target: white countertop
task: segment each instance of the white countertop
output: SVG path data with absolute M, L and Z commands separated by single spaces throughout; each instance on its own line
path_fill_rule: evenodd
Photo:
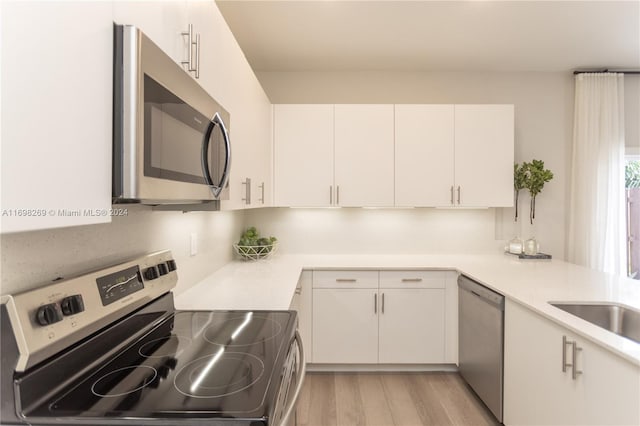
M 507 254 L 492 255 L 275 255 L 272 259 L 255 262 L 233 261 L 182 293 L 175 296 L 176 309 L 213 310 L 285 310 L 289 308 L 301 271 L 306 269 L 450 269 L 458 271 L 505 295 L 508 299 L 520 303 L 588 339 L 615 352 L 635 364 L 640 365 L 640 344 L 616 335 L 550 305 L 548 301 L 583 302 L 596 301 L 617 302 L 640 310 L 640 281 L 610 275 L 558 260 L 522 260 Z

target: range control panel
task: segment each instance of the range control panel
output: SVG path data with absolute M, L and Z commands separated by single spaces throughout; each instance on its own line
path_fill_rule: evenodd
M 170 251 L 163 251 L 141 257 L 134 260 L 69 279 L 60 281 L 34 290 L 3 298 L 1 303 L 6 303 L 12 326 L 21 355 L 17 371 L 22 371 L 56 353 L 172 289 L 177 284 L 177 267 Z

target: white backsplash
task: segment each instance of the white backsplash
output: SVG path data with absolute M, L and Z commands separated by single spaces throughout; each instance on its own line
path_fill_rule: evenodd
M 511 223 L 506 219 L 507 226 L 502 225 L 502 209 L 365 209 L 357 208 L 323 209 L 274 208 L 246 211 L 245 224 L 257 227 L 261 235 L 278 237 L 280 253 L 329 254 L 407 254 L 430 253 L 498 253 L 512 236 Z M 504 215 L 511 219 L 510 209 L 505 209 Z
M 244 212 L 170 212 L 152 211 L 149 206 L 131 205 L 126 207 L 129 215 L 121 217 L 113 217 L 113 223 L 1 235 L 2 278 L 0 294 L 11 294 L 41 286 L 58 277 L 67 277 L 120 262 L 142 254 L 170 248 L 177 263 L 179 279 L 177 292 L 183 291 L 232 259 L 233 253 L 232 245 L 239 237 L 242 231 Z M 198 255 L 190 255 L 191 232 L 198 234 Z

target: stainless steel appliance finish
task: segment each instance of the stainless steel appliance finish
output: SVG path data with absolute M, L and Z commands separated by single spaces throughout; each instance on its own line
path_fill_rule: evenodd
M 118 203 L 134 202 L 153 205 L 215 203 L 229 197 L 228 183 L 231 161 L 230 130 L 230 115 L 194 79 L 136 27 L 115 24 L 114 88 L 113 202 Z
M 620 304 L 603 302 L 566 303 L 554 302 L 548 302 L 553 306 L 558 308 L 600 327 L 626 338 L 634 341 L 640 344 L 640 311 L 631 308 Z
M 295 407 L 305 376 L 305 358 L 301 340 L 296 331 L 297 317 L 294 311 L 175 311 L 171 290 L 177 282 L 177 265 L 169 251 L 162 251 L 13 296 L 2 296 L 0 308 L 0 335 L 2 346 L 0 389 L 2 393 L 0 425 L 46 424 L 202 426 L 286 426 L 295 423 Z
M 493 291 L 460 274 L 458 279 L 459 297 L 459 368 L 460 374 L 501 423 L 503 416 L 503 368 L 504 354 L 503 350 L 504 322 L 504 297 Z

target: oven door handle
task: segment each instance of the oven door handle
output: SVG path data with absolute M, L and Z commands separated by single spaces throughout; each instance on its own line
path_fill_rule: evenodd
M 204 138 L 202 147 L 201 160 L 203 173 L 206 183 L 215 197 L 218 198 L 220 194 L 227 184 L 229 177 L 231 158 L 231 148 L 229 135 L 222 117 L 216 112 L 209 125 Z M 219 126 L 222 134 L 225 145 L 225 160 L 223 173 L 220 182 L 214 183 L 211 175 L 211 171 L 209 163 L 209 147 L 211 143 L 212 133 L 216 126 Z
M 298 371 L 298 376 L 297 385 L 294 394 L 289 403 L 281 420 L 280 426 L 285 426 L 288 424 L 289 420 L 295 409 L 297 401 L 299 397 L 304 381 L 306 374 L 306 362 L 302 340 L 298 331 L 296 331 L 295 338 L 300 355 L 300 367 Z

